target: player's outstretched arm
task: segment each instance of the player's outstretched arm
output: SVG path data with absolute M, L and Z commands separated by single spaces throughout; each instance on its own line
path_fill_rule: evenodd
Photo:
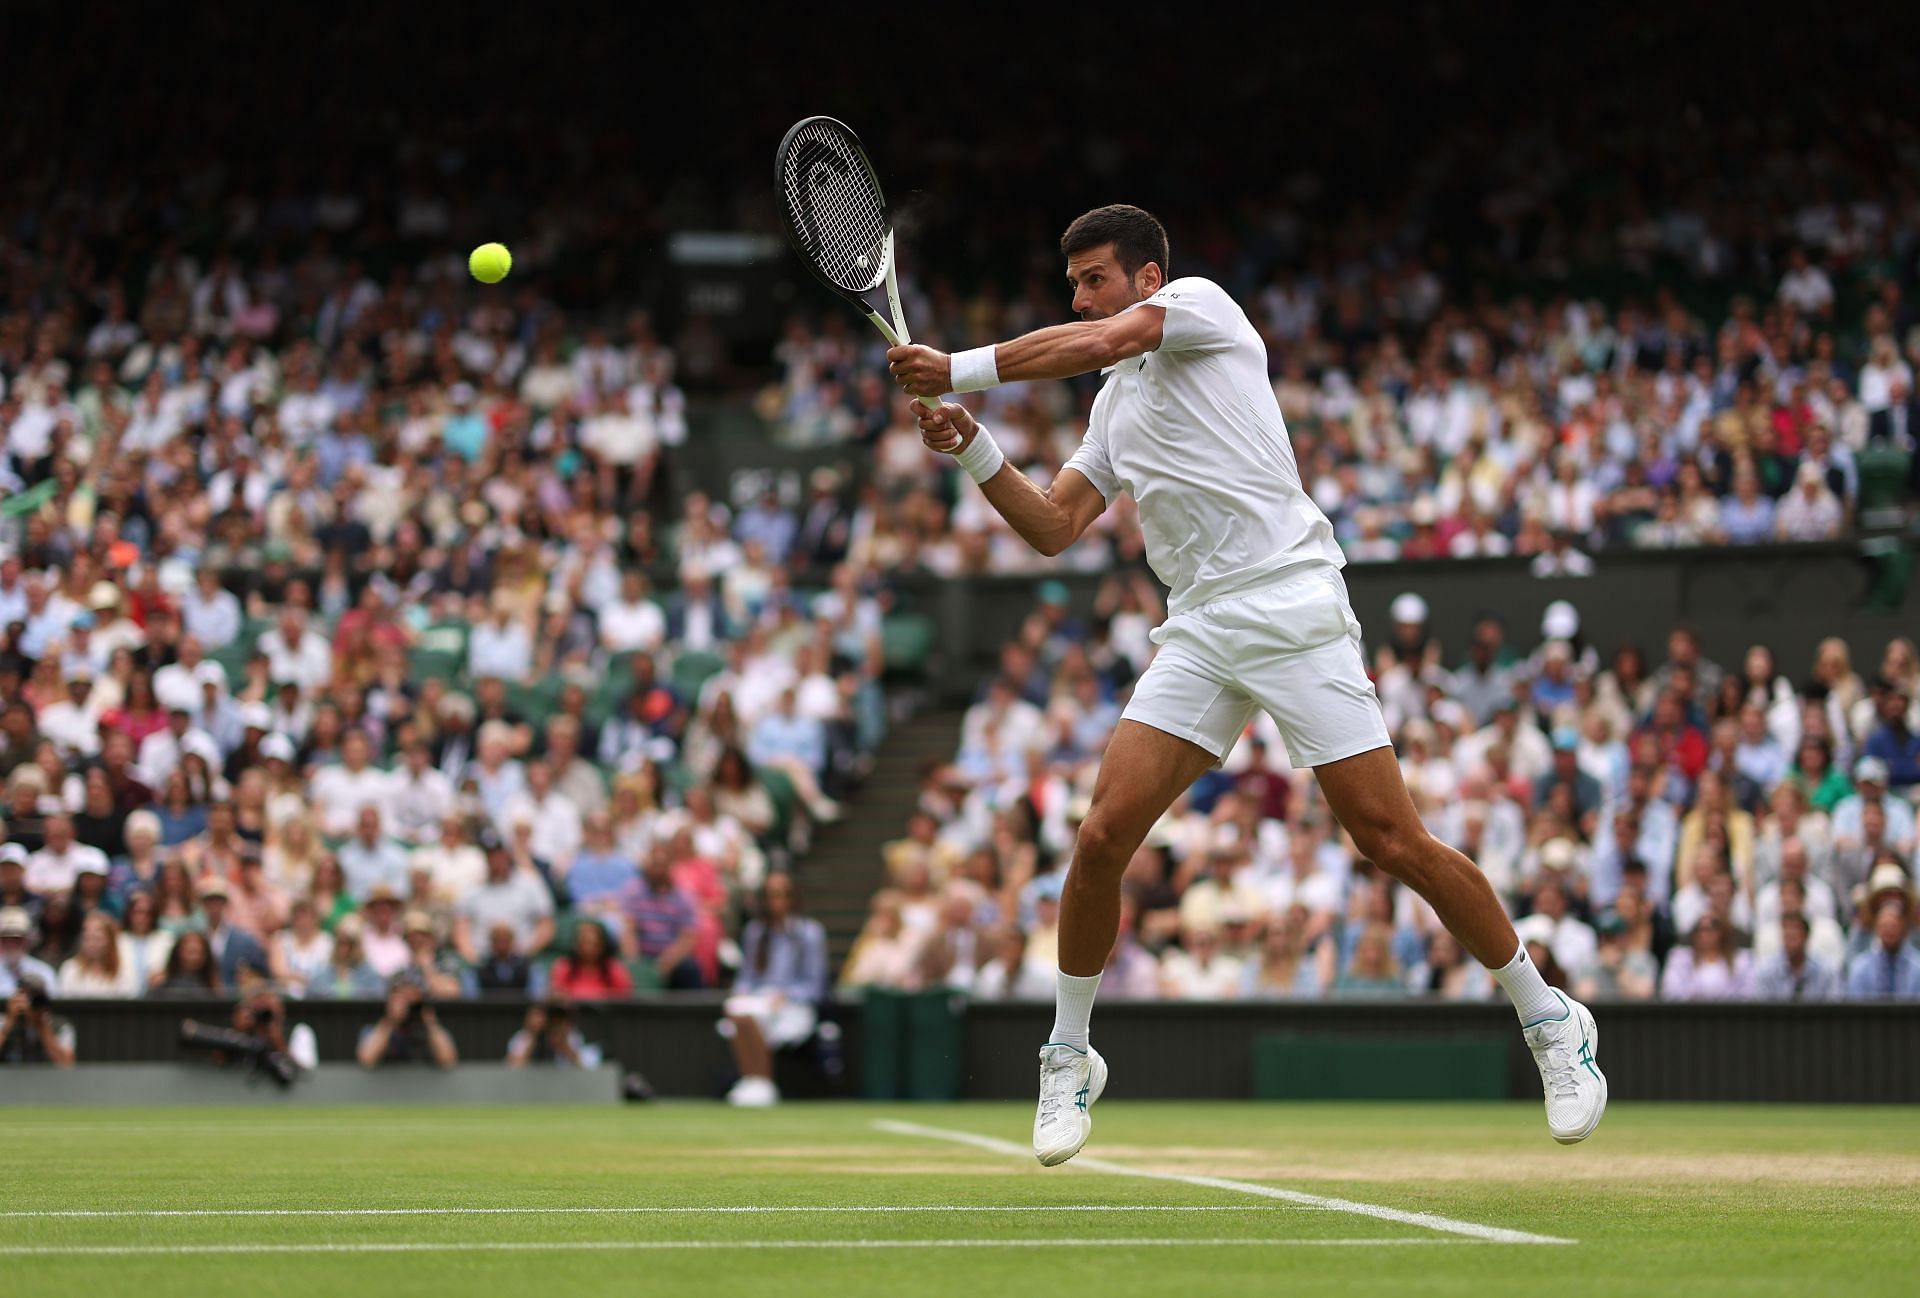
M 897 383 L 912 396 L 929 398 L 1011 382 L 1062 379 L 1100 370 L 1157 348 L 1161 344 L 1166 310 L 1158 305 L 1142 305 L 1102 320 L 1045 327 L 1012 340 L 961 354 L 962 370 L 969 370 L 968 359 L 992 374 L 955 373 L 954 357 L 933 348 L 913 344 L 888 350 L 889 367 Z
M 1046 491 L 998 454 L 966 408 L 948 402 L 932 410 L 916 402 L 911 407 L 917 415 L 924 442 L 933 451 L 954 456 L 979 484 L 987 500 L 1034 549 L 1048 556 L 1057 555 L 1071 545 L 1106 508 L 1106 501 L 1090 480 L 1076 470 L 1064 469 Z M 992 460 L 977 463 L 979 450 L 992 448 Z

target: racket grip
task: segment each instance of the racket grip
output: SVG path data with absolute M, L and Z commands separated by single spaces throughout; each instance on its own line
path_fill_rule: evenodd
M 911 339 L 902 320 L 898 330 L 877 312 L 868 311 L 868 317 L 892 347 L 909 344 Z M 924 397 L 916 398 L 922 405 L 931 410 L 939 408 L 940 404 L 938 398 Z

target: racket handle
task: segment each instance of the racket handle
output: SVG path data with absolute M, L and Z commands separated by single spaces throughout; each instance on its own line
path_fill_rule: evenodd
M 882 316 L 874 312 L 868 312 L 868 317 L 887 340 L 890 346 L 897 346 L 909 344 L 911 340 L 903 321 L 897 330 Z M 918 397 L 917 400 L 928 409 L 938 409 L 940 405 L 938 398 Z

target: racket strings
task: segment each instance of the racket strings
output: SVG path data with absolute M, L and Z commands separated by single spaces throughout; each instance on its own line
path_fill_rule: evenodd
M 882 249 L 887 229 L 884 199 L 867 165 L 855 146 L 824 122 L 804 129 L 792 142 L 785 158 L 782 176 L 786 214 L 804 254 L 812 260 L 820 273 L 845 291 L 858 292 L 874 286 L 883 274 Z

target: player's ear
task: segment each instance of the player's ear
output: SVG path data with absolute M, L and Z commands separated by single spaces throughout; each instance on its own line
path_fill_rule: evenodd
M 1150 297 L 1160 288 L 1164 286 L 1165 278 L 1158 263 L 1146 262 L 1137 273 L 1137 284 L 1142 298 Z

